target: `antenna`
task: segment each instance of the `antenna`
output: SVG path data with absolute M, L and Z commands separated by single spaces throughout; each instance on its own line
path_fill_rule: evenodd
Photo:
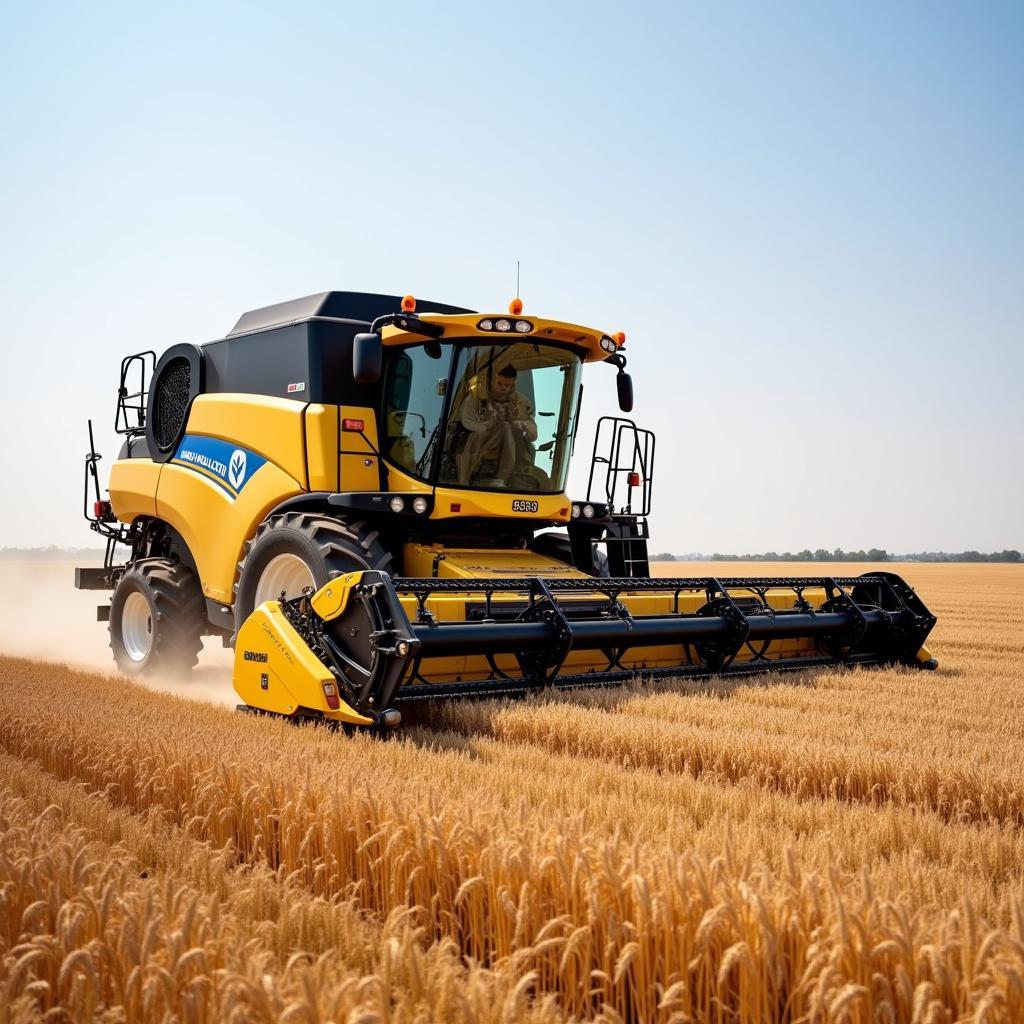
M 515 296 L 518 298 L 520 295 L 520 262 L 517 258 L 516 264 L 517 268 L 516 277 L 516 285 Z

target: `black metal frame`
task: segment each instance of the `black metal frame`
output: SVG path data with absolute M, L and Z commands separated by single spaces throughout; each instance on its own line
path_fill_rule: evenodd
M 587 502 L 601 502 L 607 505 L 612 513 L 638 516 L 644 519 L 650 514 L 654 467 L 655 436 L 652 431 L 638 427 L 634 421 L 627 418 L 607 415 L 599 418 L 596 428 L 591 468 L 588 478 Z M 634 508 L 634 487 L 629 484 L 629 473 L 639 473 L 641 479 L 639 507 Z M 594 493 L 598 466 L 606 466 L 603 493 L 600 497 Z M 620 506 L 616 501 L 624 478 L 626 487 L 625 502 Z M 601 455 L 602 440 L 611 432 L 606 444 L 608 455 Z
M 655 436 L 652 431 L 637 427 L 633 420 L 616 416 L 603 416 L 598 419 L 585 501 L 596 509 L 592 518 L 581 516 L 571 519 L 568 528 L 574 564 L 584 572 L 594 575 L 593 544 L 603 542 L 606 546 L 609 570 L 613 576 L 646 579 L 651 577 L 647 544 L 649 537 L 647 518 L 650 512 L 654 470 Z M 628 482 L 630 473 L 638 473 L 640 477 L 639 503 L 634 498 L 635 487 Z M 616 503 L 624 484 L 626 493 L 624 502 Z M 602 465 L 605 471 L 603 481 L 600 475 Z
M 90 483 L 93 489 L 94 508 L 102 502 L 97 466 L 102 457 L 95 449 L 92 419 L 88 421 L 89 449 L 85 457 L 85 469 L 83 493 L 83 516 L 88 522 L 91 530 L 105 538 L 105 552 L 102 570 L 90 568 L 82 569 L 76 567 L 76 589 L 111 589 L 116 583 L 115 570 L 124 566 L 116 566 L 115 551 L 117 544 L 132 546 L 136 532 L 135 528 L 117 521 L 108 505 L 102 515 L 90 514 Z
M 75 583 L 76 589 L 107 590 L 114 587 L 125 566 L 117 564 L 115 557 L 116 546 L 120 544 L 133 548 L 139 535 L 138 527 L 120 523 L 113 514 L 108 502 L 103 507 L 97 466 L 102 457 L 95 449 L 93 425 L 88 419 L 89 449 L 85 457 L 83 496 L 83 515 L 92 530 L 105 539 L 104 567 L 76 567 Z M 155 351 L 146 350 L 123 357 L 121 364 L 114 423 L 114 432 L 127 438 L 129 453 L 133 438 L 145 435 L 149 393 L 157 363 Z M 128 381 L 134 369 L 137 374 L 137 390 L 130 391 Z M 90 483 L 93 491 L 93 514 L 90 513 Z M 101 514 L 94 514 L 97 507 L 104 509 Z M 104 620 L 101 607 L 99 619 Z
M 936 620 L 913 590 L 898 576 L 881 572 L 856 577 L 721 578 L 705 577 L 640 580 L 633 578 L 392 578 L 385 573 L 366 572 L 343 616 L 329 623 L 318 622 L 303 598 L 285 604 L 301 633 L 338 678 L 353 707 L 368 713 L 405 700 L 611 684 L 634 678 L 727 675 L 831 665 L 916 663 L 916 656 Z M 488 679 L 464 682 L 430 683 L 422 671 L 425 659 L 479 655 L 492 671 Z M 685 662 L 677 667 L 636 670 L 621 664 L 627 650 L 669 645 L 683 647 Z M 622 597 L 653 592 L 673 595 L 672 612 L 655 615 L 632 615 Z M 430 597 L 443 594 L 466 596 L 468 612 L 465 620 L 438 622 L 427 607 Z M 607 664 L 583 675 L 559 676 L 568 655 L 577 649 L 601 653 Z M 812 655 L 783 659 L 769 656 L 773 641 L 809 638 L 816 644 Z M 769 606 L 767 591 L 790 590 L 793 607 L 783 610 Z M 705 602 L 695 614 L 679 609 L 682 594 L 701 594 Z M 496 656 L 513 655 L 519 668 L 518 677 L 499 669 Z M 804 595 L 811 589 L 824 589 L 827 600 L 816 609 Z M 359 660 L 353 657 L 352 638 L 367 627 Z M 413 596 L 416 615 L 406 616 L 399 595 Z
M 123 357 L 121 364 L 114 429 L 116 433 L 130 437 L 145 434 L 146 414 L 149 391 L 156 365 L 156 354 L 152 349 Z M 127 382 L 128 376 L 136 364 L 138 369 L 138 390 L 129 393 Z M 130 414 L 134 414 L 135 424 L 129 422 L 131 418 Z

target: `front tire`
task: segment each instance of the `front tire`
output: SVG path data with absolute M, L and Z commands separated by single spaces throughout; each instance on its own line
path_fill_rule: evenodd
M 392 571 L 393 555 L 382 545 L 378 531 L 361 522 L 350 523 L 314 514 L 293 512 L 271 517 L 262 523 L 251 541 L 247 543 L 236 589 L 235 614 L 235 633 L 259 604 L 267 600 L 278 600 L 283 592 L 288 599 L 299 597 L 306 586 L 318 589 L 337 576 L 362 569 Z
M 187 672 L 197 663 L 206 621 L 204 600 L 195 574 L 183 565 L 165 559 L 153 558 L 136 561 L 120 579 L 112 597 L 109 622 L 110 644 L 117 667 L 124 674 L 140 677 Z

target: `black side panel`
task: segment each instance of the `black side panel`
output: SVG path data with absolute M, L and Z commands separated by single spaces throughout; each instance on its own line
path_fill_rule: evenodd
M 353 321 L 312 321 L 224 339 L 203 346 L 206 357 L 206 393 L 256 394 L 290 399 L 305 403 L 343 404 L 372 407 L 376 404 L 376 386 L 357 384 L 352 375 L 352 347 L 355 334 L 366 329 L 366 324 Z
M 227 340 L 218 340 L 202 344 L 205 362 L 205 380 L 207 393 L 221 393 L 231 390 L 226 384 L 228 379 L 228 361 L 229 345 Z
M 376 406 L 379 385 L 356 382 L 353 376 L 353 342 L 355 334 L 367 329 L 363 323 L 314 322 L 309 324 L 311 360 L 320 368 L 318 391 L 308 400 L 333 405 L 348 405 L 372 408 Z
M 401 311 L 402 296 L 341 291 L 329 291 L 291 300 L 244 313 L 229 333 L 229 337 L 247 332 L 276 327 L 315 317 L 331 317 L 370 323 L 379 316 Z M 464 308 L 417 298 L 417 312 L 449 314 L 474 312 Z
M 208 364 L 207 393 L 257 394 L 292 399 L 306 403 L 318 385 L 318 369 L 310 365 L 308 339 L 310 324 L 295 325 L 210 343 L 204 346 Z

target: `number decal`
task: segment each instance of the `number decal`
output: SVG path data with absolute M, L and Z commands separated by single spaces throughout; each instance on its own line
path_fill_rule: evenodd
M 539 505 L 537 501 L 531 500 L 514 499 L 512 502 L 512 512 L 523 512 L 536 513 L 539 509 Z

